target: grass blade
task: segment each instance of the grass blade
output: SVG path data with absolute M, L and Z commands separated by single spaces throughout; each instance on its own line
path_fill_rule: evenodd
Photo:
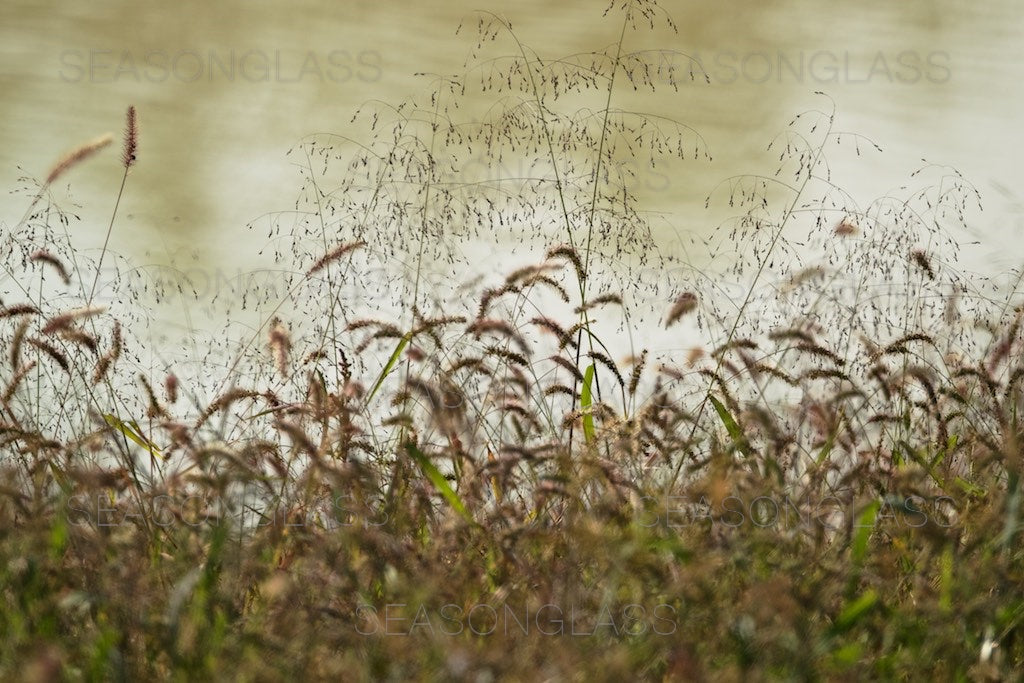
M 851 547 L 851 556 L 854 563 L 858 567 L 862 564 L 867 552 L 869 539 L 874 529 L 876 519 L 881 506 L 881 502 L 876 500 L 869 505 L 859 517 L 857 525 L 857 532 Z
M 412 340 L 412 331 L 405 334 L 400 340 L 392 354 L 382 370 L 367 398 L 367 404 L 372 399 L 379 389 L 386 377 L 390 374 L 406 346 Z
M 752 451 L 746 438 L 741 428 L 723 403 L 713 396 L 709 394 L 708 398 L 712 403 L 715 409 L 738 450 L 745 456 L 750 456 Z
M 108 425 L 119 431 L 125 436 L 135 443 L 148 451 L 152 456 L 161 457 L 160 448 L 141 434 L 141 430 L 135 421 L 124 422 L 112 414 L 104 414 L 104 418 Z
M 879 600 L 877 593 L 873 589 L 869 589 L 853 602 L 844 607 L 837 619 L 833 627 L 833 633 L 842 633 L 848 630 L 853 626 L 873 608 L 875 607 Z
M 470 524 L 475 523 L 458 494 L 453 490 L 444 476 L 430 460 L 412 442 L 406 443 L 406 449 L 409 454 L 417 463 L 424 474 L 455 511 Z
M 583 414 L 583 427 L 586 443 L 590 444 L 594 442 L 595 438 L 595 433 L 593 417 L 591 410 L 592 402 L 592 387 L 595 370 L 594 364 L 591 364 L 585 372 L 581 393 L 580 404 Z

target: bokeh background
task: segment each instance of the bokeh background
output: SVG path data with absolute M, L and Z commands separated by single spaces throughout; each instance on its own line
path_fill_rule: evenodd
M 6 0 L 0 8 L 0 179 L 0 224 L 11 226 L 29 202 L 22 176 L 42 178 L 60 153 L 104 131 L 120 136 L 125 108 L 134 103 L 142 122 L 140 151 L 115 228 L 114 251 L 139 265 L 187 262 L 229 274 L 265 266 L 263 231 L 245 229 L 293 207 L 302 183 L 295 158 L 286 153 L 314 133 L 358 134 L 349 122 L 356 107 L 369 100 L 396 102 L 427 89 L 432 74 L 460 74 L 476 38 L 474 9 L 506 16 L 522 41 L 547 58 L 602 48 L 618 39 L 618 25 L 602 19 L 604 3 L 519 1 L 321 2 L 132 2 L 117 0 L 62 4 Z M 697 82 L 642 98 L 642 109 L 683 120 L 701 133 L 714 159 L 639 178 L 635 190 L 658 216 L 656 240 L 667 251 L 684 244 L 683 236 L 709 234 L 720 218 L 704 209 L 704 197 L 723 177 L 769 170 L 765 146 L 801 111 L 827 103 L 812 93 L 823 90 L 837 103 L 838 129 L 859 133 L 881 146 L 885 152 L 837 157 L 835 181 L 865 203 L 903 184 L 924 161 L 955 167 L 979 189 L 985 208 L 963 239 L 965 266 L 979 270 L 1016 268 L 1024 258 L 1024 212 L 1019 167 L 1023 146 L 1024 14 L 1018 0 L 927 0 L 826 3 L 809 0 L 689 2 L 670 0 L 662 4 L 678 25 L 678 34 L 661 27 L 631 37 L 630 47 L 669 48 L 701 60 L 712 82 Z M 74 228 L 78 247 L 98 254 L 122 171 L 110 151 L 101 160 L 73 170 L 54 191 L 83 219 Z M 513 52 L 514 45 L 506 37 L 487 47 L 491 55 Z M 695 262 L 707 257 L 697 250 L 686 253 Z

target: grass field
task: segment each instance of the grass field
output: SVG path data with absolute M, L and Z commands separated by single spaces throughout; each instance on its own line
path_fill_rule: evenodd
M 838 144 L 876 154 L 869 138 L 836 129 L 837 112 L 826 94 L 770 143 L 779 171 L 724 180 L 707 200 L 735 211 L 705 244 L 734 254 L 727 271 L 709 272 L 659 254 L 647 215 L 630 191 L 631 169 L 707 159 L 702 137 L 683 122 L 629 111 L 629 93 L 673 86 L 701 70 L 670 71 L 656 50 L 627 51 L 650 22 L 669 21 L 657 4 L 635 0 L 612 4 L 605 20 L 621 28 L 620 41 L 592 53 L 553 58 L 533 52 L 497 15 L 479 14 L 479 46 L 461 76 L 437 78 L 428 94 L 393 105 L 369 104 L 357 114 L 370 136 L 312 135 L 292 151 L 305 160 L 293 221 L 273 242 L 289 288 L 263 326 L 237 339 L 202 340 L 188 365 L 153 368 L 144 295 L 132 286 L 100 293 L 99 274 L 119 243 L 117 207 L 97 259 L 70 249 L 75 216 L 53 203 L 50 188 L 112 158 L 110 136 L 87 143 L 57 161 L 45 180 L 28 182 L 25 216 L 3 228 L 0 399 L 0 675 L 9 680 L 519 680 L 1014 679 L 1024 657 L 1024 556 L 1021 549 L 1021 279 L 983 280 L 956 268 L 957 240 L 980 196 L 956 170 L 929 166 L 914 172 L 903 192 L 866 203 L 832 184 L 828 152 Z M 501 273 L 483 272 L 469 292 L 429 276 L 430 265 L 460 262 L 460 245 L 500 239 L 533 247 L 539 258 Z M 132 193 L 131 168 L 146 162 L 144 113 L 130 109 L 122 142 L 123 181 L 111 197 Z M 493 183 L 479 170 L 515 158 L 533 173 Z M 482 112 L 460 108 L 467 89 L 493 94 L 494 107 Z M 687 340 L 668 349 L 645 345 L 660 333 Z M 661 281 L 637 273 L 682 273 Z

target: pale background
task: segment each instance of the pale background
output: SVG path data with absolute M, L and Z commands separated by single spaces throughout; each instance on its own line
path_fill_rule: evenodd
M 311 132 L 348 133 L 353 109 L 370 98 L 394 102 L 425 89 L 430 82 L 414 72 L 459 73 L 476 38 L 473 9 L 493 10 L 510 20 L 521 40 L 548 58 L 604 47 L 618 39 L 618 25 L 601 17 L 604 3 L 519 1 L 317 2 L 138 2 L 42 3 L 6 0 L 0 10 L 0 185 L 14 191 L 22 174 L 42 178 L 60 153 L 104 131 L 120 135 L 125 107 L 135 104 L 142 122 L 139 161 L 132 173 L 112 242 L 117 253 L 141 265 L 191 261 L 230 273 L 264 265 L 257 254 L 266 231 L 244 229 L 294 205 L 302 180 L 286 152 Z M 866 135 L 886 150 L 836 169 L 841 184 L 864 202 L 903 184 L 923 160 L 954 166 L 980 190 L 986 209 L 963 240 L 980 242 L 965 252 L 970 268 L 1010 269 L 1024 262 L 1022 195 L 1019 160 L 1023 150 L 1024 14 L 1018 0 L 943 0 L 824 2 L 819 0 L 687 2 L 672 0 L 663 4 L 679 26 L 678 35 L 660 28 L 645 41 L 700 57 L 712 78 L 711 85 L 686 85 L 677 93 L 667 87 L 644 107 L 683 120 L 704 135 L 715 161 L 699 162 L 679 176 L 638 189 L 652 208 L 668 212 L 656 237 L 667 251 L 687 233 L 707 234 L 717 220 L 704 212 L 704 196 L 718 181 L 733 174 L 764 171 L 765 145 L 800 111 L 823 104 L 812 92 L 825 90 L 837 103 L 839 128 Z M 122 171 L 109 153 L 62 178 L 58 194 L 79 204 L 78 247 L 98 252 Z M 20 218 L 29 198 L 9 191 L 0 196 L 0 224 L 10 226 Z M 764 57 L 804 63 L 818 52 L 820 61 L 801 78 L 767 69 Z M 210 68 L 209 54 L 236 65 L 234 79 Z M 311 55 L 321 72 L 298 77 L 303 60 Z M 508 40 L 490 47 L 491 54 L 513 51 Z M 247 76 L 237 66 L 246 52 L 251 60 Z M 454 30 L 464 18 L 468 24 L 457 37 Z

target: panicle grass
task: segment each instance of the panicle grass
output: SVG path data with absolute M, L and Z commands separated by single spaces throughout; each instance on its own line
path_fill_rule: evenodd
M 313 135 L 296 148 L 306 167 L 286 264 L 290 288 L 250 341 L 177 364 L 144 364 L 140 292 L 126 289 L 130 305 L 95 305 L 99 268 L 72 251 L 46 211 L 5 236 L 4 264 L 13 282 L 33 282 L 0 308 L 0 342 L 7 354 L 0 398 L 0 521 L 18 533 L 0 534 L 0 676 L 36 665 L 68 678 L 180 679 L 317 677 L 570 679 L 584 669 L 610 679 L 1000 678 L 1012 676 L 1024 659 L 1024 554 L 1020 553 L 1021 444 L 1020 293 L 1015 286 L 983 291 L 955 267 L 952 237 L 940 225 L 967 221 L 965 205 L 978 194 L 959 174 L 930 167 L 938 182 L 860 207 L 832 183 L 826 151 L 840 140 L 835 111 L 816 107 L 791 121 L 776 171 L 727 180 L 708 197 L 739 212 L 706 240 L 745 284 L 742 297 L 724 297 L 713 274 L 648 284 L 628 274 L 642 263 L 666 267 L 619 159 L 710 158 L 699 135 L 679 122 L 628 115 L 613 106 L 624 93 L 682 81 L 678 52 L 629 51 L 627 35 L 668 19 L 656 2 L 623 0 L 607 6 L 622 38 L 595 52 L 548 60 L 522 44 L 501 17 L 480 13 L 477 44 L 463 74 L 432 80 L 428 94 L 392 108 L 368 104 L 362 112 L 373 144 L 349 146 L 339 136 Z M 490 242 L 497 236 L 538 247 L 532 263 L 513 263 L 460 289 L 458 239 Z M 533 176 L 475 178 L 472 169 L 522 157 Z M 126 115 L 123 175 L 137 162 L 138 120 L 133 106 Z M 495 94 L 502 104 L 485 115 L 459 107 L 467 91 Z M 661 322 L 684 340 L 660 350 L 646 342 Z M 488 636 L 473 627 L 483 611 L 503 621 Z M 700 64 L 687 58 L 685 72 L 705 81 Z M 384 632 L 427 619 L 431 629 Z M 562 110 L 590 96 L 596 109 Z M 554 606 L 561 620 L 536 621 Z

